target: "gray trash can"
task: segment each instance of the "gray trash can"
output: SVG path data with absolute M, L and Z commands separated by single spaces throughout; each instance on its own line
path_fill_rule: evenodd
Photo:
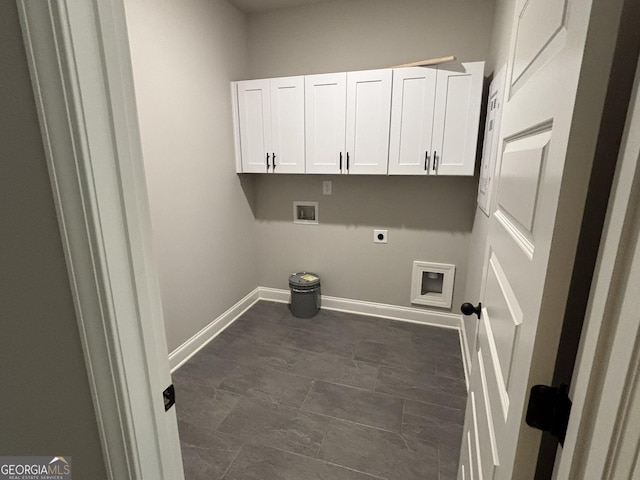
M 302 272 L 291 275 L 289 279 L 289 284 L 291 292 L 291 299 L 290 310 L 295 317 L 302 318 L 310 318 L 316 315 L 320 308 L 320 279 L 318 275 L 310 272 Z

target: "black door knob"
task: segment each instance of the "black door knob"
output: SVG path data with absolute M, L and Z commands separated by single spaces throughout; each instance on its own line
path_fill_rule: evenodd
M 465 303 L 461 305 L 461 312 L 465 315 L 471 315 L 475 313 L 479 320 L 481 317 L 481 313 L 482 305 L 480 302 L 477 306 L 473 306 L 471 303 Z

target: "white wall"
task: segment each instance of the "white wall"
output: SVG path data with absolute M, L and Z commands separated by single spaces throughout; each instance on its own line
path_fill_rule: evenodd
M 489 219 L 480 208 L 476 208 L 469 248 L 468 268 L 466 280 L 464 284 L 464 296 L 467 301 L 477 304 L 480 300 L 483 266 L 486 252 L 489 223 Z M 497 71 L 507 63 L 511 37 L 511 29 L 515 4 L 515 0 L 496 0 L 495 16 L 491 44 L 491 51 L 488 57 L 488 71 Z M 472 344 L 469 346 L 473 349 L 478 325 L 477 318 L 473 315 L 464 319 L 466 332 Z
M 3 67 L 0 94 L 0 108 L 5 114 L 0 117 L 0 271 L 2 276 L 0 291 L 0 374 L 2 393 L 0 412 L 0 451 L 2 455 L 49 455 L 64 454 L 73 456 L 73 478 L 103 480 L 107 478 L 64 255 L 47 167 L 15 2 L 0 2 L 0 63 Z
M 462 300 L 467 271 L 467 256 L 475 206 L 477 178 L 375 177 L 256 175 L 258 258 L 260 285 L 286 289 L 289 273 L 303 269 L 315 271 L 322 276 L 323 294 L 406 306 L 410 305 L 410 288 L 412 260 L 421 260 L 456 264 L 453 307 L 457 311 Z M 464 61 L 488 59 L 493 19 L 493 1 L 386 0 L 350 0 L 324 3 L 248 16 L 250 73 L 253 78 L 386 67 L 411 61 L 452 54 Z M 319 200 L 320 226 L 301 226 L 292 224 L 292 200 Z M 388 228 L 389 244 L 373 245 L 373 228 Z M 334 180 L 333 196 L 321 196 L 323 179 Z
M 126 0 L 126 7 L 144 159 L 150 199 L 154 247 L 160 279 L 169 351 L 173 350 L 213 320 L 257 286 L 255 271 L 256 247 L 252 181 L 250 177 L 239 178 L 234 172 L 234 156 L 229 82 L 245 75 L 247 66 L 246 23 L 244 15 L 224 0 Z

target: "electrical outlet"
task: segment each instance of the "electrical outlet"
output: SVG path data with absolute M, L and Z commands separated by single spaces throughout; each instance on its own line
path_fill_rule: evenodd
M 332 181 L 323 181 L 323 195 L 332 195 Z
M 381 243 L 385 244 L 388 243 L 388 230 L 377 229 L 375 230 L 374 231 L 374 243 Z

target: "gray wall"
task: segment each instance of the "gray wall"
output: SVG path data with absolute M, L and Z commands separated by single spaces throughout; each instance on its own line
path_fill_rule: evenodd
M 72 455 L 74 478 L 102 480 L 107 478 L 102 453 L 56 215 L 15 2 L 3 1 L 0 5 L 0 62 L 2 69 L 0 80 L 0 164 L 0 270 L 2 277 L 0 285 L 0 384 L 2 388 L 0 415 L 0 454 L 5 455 Z
M 249 74 L 254 78 L 380 68 L 431 58 L 454 55 L 461 61 L 484 60 L 488 57 L 493 17 L 494 0 L 343 0 L 249 15 Z
M 144 160 L 149 192 L 154 244 L 162 295 L 169 352 L 173 350 L 216 318 L 257 286 L 255 271 L 256 249 L 251 177 L 240 178 L 235 174 L 229 81 L 245 76 L 247 67 L 246 26 L 245 16 L 225 0 L 126 0 L 126 6 Z
M 316 271 L 322 276 L 323 294 L 407 306 L 410 302 L 411 270 L 413 259 L 456 264 L 453 307 L 461 303 L 467 272 L 467 256 L 474 215 L 477 180 L 470 178 L 376 177 L 255 175 L 259 285 L 286 289 L 289 273 L 303 269 Z M 318 4 L 248 16 L 250 73 L 253 78 L 386 67 L 406 62 L 452 54 L 463 60 L 486 60 L 489 54 L 493 17 L 493 1 L 356 0 Z M 294 200 L 319 200 L 320 226 L 292 224 L 292 204 Z M 388 228 L 389 244 L 373 245 L 373 228 Z M 334 180 L 333 196 L 321 196 L 323 179 Z
M 480 299 L 483 266 L 486 252 L 489 223 L 489 219 L 480 208 L 476 208 L 469 250 L 468 269 L 464 292 L 465 299 L 476 304 Z M 495 15 L 491 45 L 491 52 L 488 58 L 488 71 L 498 70 L 507 64 L 510 45 L 512 20 L 516 0 L 496 0 Z M 466 331 L 473 347 L 475 340 L 478 323 L 475 316 L 465 318 Z

